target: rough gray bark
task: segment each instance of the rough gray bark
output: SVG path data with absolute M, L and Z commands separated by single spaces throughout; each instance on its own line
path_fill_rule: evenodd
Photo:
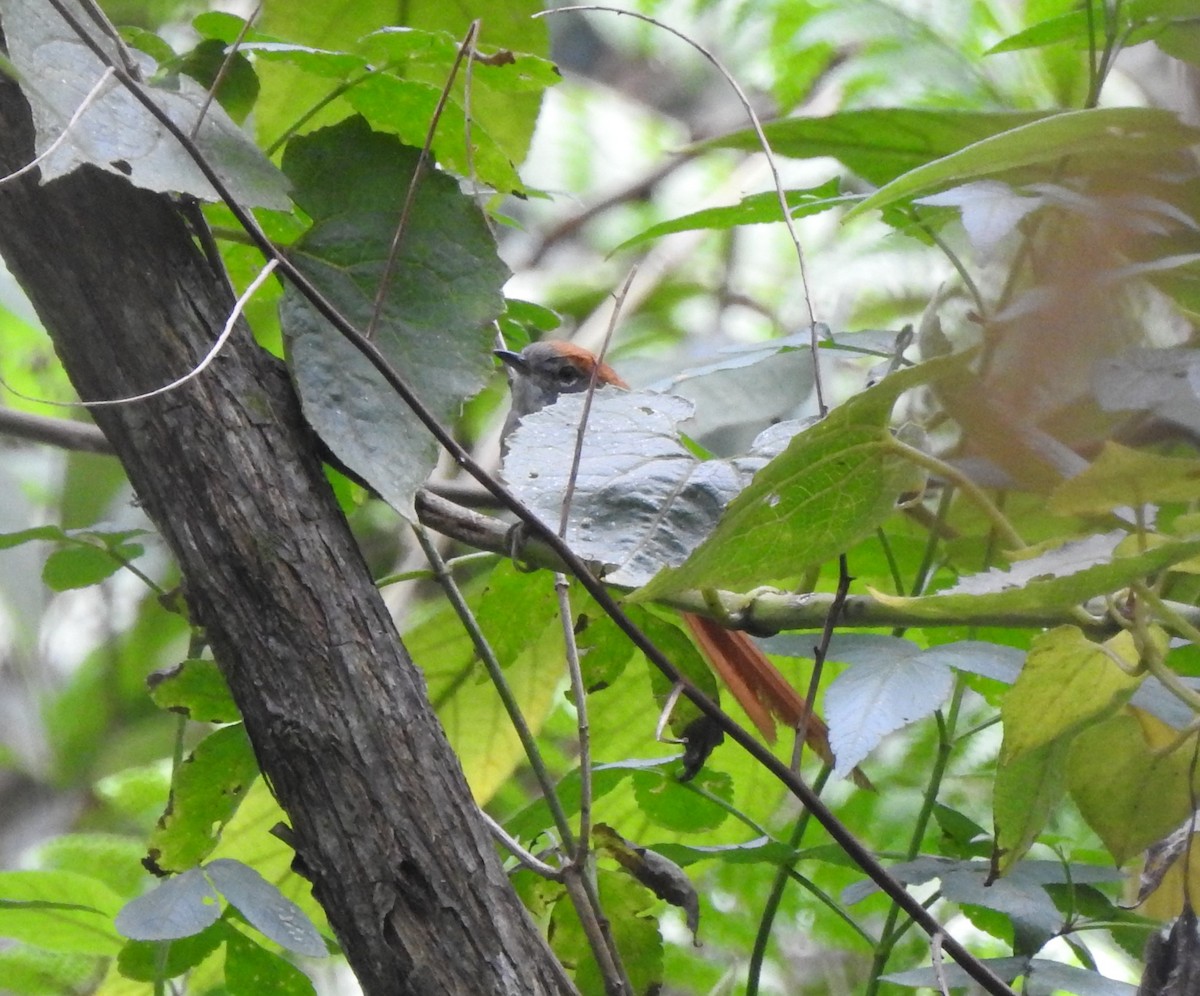
M 189 607 L 206 632 L 240 708 L 263 770 L 291 820 L 299 853 L 359 980 L 368 994 L 401 994 L 566 993 L 574 990 L 510 888 L 468 792 L 461 770 L 429 705 L 421 676 L 407 656 L 328 488 L 285 372 L 241 328 L 208 371 L 179 390 L 143 403 L 95 409 L 94 414 L 183 570 Z M 195 365 L 218 334 L 233 303 L 222 279 L 210 269 L 169 198 L 136 189 L 120 178 L 87 167 L 42 188 L 28 179 L 0 186 L 0 253 L 29 295 L 82 399 L 101 399 L 143 392 L 169 382 Z M 0 83 L 0 175 L 32 158 L 32 132 L 27 105 L 15 85 Z

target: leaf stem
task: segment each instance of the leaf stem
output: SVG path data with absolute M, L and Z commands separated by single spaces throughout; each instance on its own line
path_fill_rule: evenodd
M 1027 545 L 1009 521 L 981 488 L 962 471 L 948 463 L 903 442 L 889 432 L 884 443 L 897 454 L 938 476 L 952 482 L 977 504 L 1014 551 L 1024 549 Z

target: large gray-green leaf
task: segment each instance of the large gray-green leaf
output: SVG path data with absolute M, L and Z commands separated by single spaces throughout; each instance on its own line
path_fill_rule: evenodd
M 503 309 L 501 288 L 508 274 L 479 210 L 451 178 L 432 170 L 422 178 L 399 250 L 373 341 L 434 414 L 445 423 L 457 415 L 461 403 L 480 389 L 493 366 L 488 325 Z M 295 185 L 295 200 L 313 219 L 313 226 L 293 247 L 292 258 L 327 299 L 362 332 L 366 330 L 418 153 L 392 137 L 373 132 L 361 118 L 353 118 L 290 142 L 283 166 Z M 432 438 L 372 365 L 291 287 L 284 295 L 281 315 L 290 365 L 308 420 L 333 452 L 401 513 L 412 516 L 412 497 L 433 466 L 437 450 Z
M 161 192 L 181 192 L 212 202 L 220 198 L 179 143 L 116 79 L 110 78 L 68 133 L 65 140 L 39 164 L 43 183 L 70 172 L 85 163 L 128 177 L 137 186 Z M 9 56 L 20 74 L 21 89 L 31 106 L 36 132 L 36 149 L 40 155 L 59 139 L 105 72 L 105 66 L 49 4 L 38 0 L 0 0 L 0 10 Z M 189 77 L 171 77 L 167 85 L 146 88 L 158 104 L 182 130 L 190 134 L 197 120 L 202 120 L 194 142 L 240 204 L 287 210 L 286 180 L 216 102 L 208 104 L 206 90 Z M 65 0 L 69 10 L 119 65 L 121 60 L 111 41 L 102 35 L 77 0 Z M 142 76 L 150 77 L 157 67 L 147 55 L 135 53 Z
M 608 566 L 607 578 L 619 585 L 636 586 L 647 582 L 661 567 L 679 565 L 713 528 L 727 504 L 802 425 L 798 422 L 782 423 L 761 434 L 747 455 L 731 460 L 699 460 L 683 443 L 677 426 L 692 414 L 691 402 L 673 395 L 605 390 L 594 395 L 572 501 L 567 540 L 577 554 Z M 556 404 L 525 418 L 512 438 L 503 472 L 514 493 L 552 527 L 557 528 L 572 461 L 584 398 L 579 395 L 562 397 Z

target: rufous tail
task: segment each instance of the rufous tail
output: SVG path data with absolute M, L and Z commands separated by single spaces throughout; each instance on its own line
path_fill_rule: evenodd
M 775 719 L 794 729 L 800 728 L 804 719 L 805 742 L 824 763 L 834 764 L 834 755 L 830 745 L 828 726 L 820 716 L 809 710 L 806 702 L 748 635 L 743 632 L 727 629 L 710 619 L 688 613 L 680 613 L 707 660 L 764 738 L 772 744 L 776 738 Z M 859 787 L 870 788 L 870 782 L 857 767 L 851 775 Z

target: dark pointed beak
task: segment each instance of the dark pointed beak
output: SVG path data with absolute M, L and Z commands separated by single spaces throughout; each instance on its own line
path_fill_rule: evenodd
M 499 359 L 507 366 L 519 373 L 527 373 L 528 371 L 526 360 L 521 353 L 503 349 L 493 350 L 493 355 Z

